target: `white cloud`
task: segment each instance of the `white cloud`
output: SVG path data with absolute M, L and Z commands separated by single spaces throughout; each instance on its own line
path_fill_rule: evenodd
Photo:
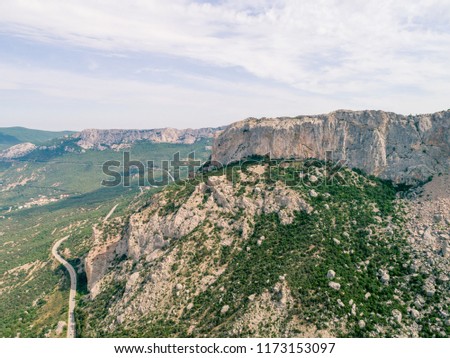
M 450 55 L 450 2 L 445 0 L 396 0 L 320 0 L 298 1 L 230 0 L 211 3 L 176 0 L 169 2 L 146 0 L 115 1 L 111 0 L 1 0 L 0 5 L 0 33 L 12 34 L 34 40 L 94 49 L 115 57 L 127 56 L 134 52 L 151 55 L 156 53 L 177 56 L 219 67 L 238 67 L 259 78 L 277 82 L 287 89 L 275 95 L 276 99 L 286 96 L 289 100 L 277 102 L 282 107 L 288 101 L 307 102 L 307 111 L 322 112 L 339 103 L 348 107 L 359 108 L 366 106 L 399 111 L 405 113 L 431 111 L 449 107 L 445 94 L 450 92 L 450 73 L 448 62 Z M 121 92 L 134 93 L 135 102 L 146 97 L 148 93 L 157 95 L 161 91 L 148 84 L 116 79 L 112 80 L 84 78 L 81 82 L 87 85 L 91 80 L 87 90 L 78 88 L 79 78 L 66 78 L 71 75 L 66 73 L 63 77 L 76 83 L 67 87 L 67 82 L 56 79 L 51 86 L 28 83 L 21 87 L 30 86 L 50 96 L 80 96 L 98 98 L 100 92 L 104 101 L 122 97 Z M 246 89 L 246 99 L 255 104 L 261 102 L 255 97 L 275 92 L 268 81 L 266 88 L 250 87 Z M 18 79 L 26 77 L 18 70 L 1 80 L 4 88 L 18 86 Z M 229 94 L 225 95 L 221 104 L 219 90 L 223 84 L 213 79 L 213 91 L 219 106 L 226 104 Z M 178 93 L 181 97 L 171 96 L 175 101 L 198 97 L 182 96 L 187 89 L 173 87 L 163 93 Z M 118 81 L 123 90 L 117 91 L 109 81 Z M 35 78 L 40 75 L 36 69 L 25 74 Z M 238 101 L 243 107 L 235 110 L 247 113 L 245 103 Z M 280 106 L 277 114 L 285 114 Z M 247 86 L 244 81 L 236 86 Z
M 441 71 L 445 69 L 445 61 L 450 51 L 450 26 L 438 29 L 433 25 L 450 19 L 450 3 L 445 1 L 366 1 L 347 0 L 281 1 L 226 1 L 217 5 L 179 1 L 166 2 L 137 0 L 131 1 L 77 0 L 62 1 L 2 0 L 0 7 L 0 19 L 5 30 L 15 32 L 20 35 L 47 41 L 63 41 L 75 45 L 115 51 L 133 51 L 156 52 L 189 57 L 218 65 L 239 66 L 256 75 L 307 88 L 312 85 L 314 90 L 321 91 L 321 86 L 316 86 L 315 82 L 325 79 L 330 88 L 325 90 L 335 90 L 333 84 L 359 74 L 372 75 L 381 70 L 391 72 L 390 79 L 404 83 L 406 77 L 410 78 L 411 69 L 424 66 L 422 55 L 427 54 L 426 66 L 433 64 Z M 312 65 L 315 61 L 319 63 L 315 69 Z M 423 74 L 419 73 L 415 76 L 420 79 Z
M 338 106 L 338 101 L 309 97 L 300 99 L 285 89 L 275 88 L 269 89 L 265 86 L 240 84 L 211 78 L 191 76 L 187 77 L 193 88 L 179 86 L 171 84 L 155 84 L 130 80 L 105 78 L 76 74 L 67 71 L 42 69 L 34 67 L 20 68 L 0 62 L 0 91 L 9 94 L 13 91 L 18 91 L 20 105 L 14 108 L 12 112 L 7 110 L 10 101 L 9 96 L 2 95 L 0 99 L 1 119 L 5 117 L 15 121 L 14 125 L 25 125 L 34 119 L 32 126 L 49 129 L 80 129 L 89 127 L 148 128 L 169 126 L 182 128 L 191 127 L 219 126 L 251 116 L 267 116 L 288 115 L 292 116 L 313 111 L 314 107 L 321 107 L 328 112 Z M 33 104 L 37 101 L 45 101 L 45 108 L 34 109 Z M 67 111 L 68 106 L 76 110 Z

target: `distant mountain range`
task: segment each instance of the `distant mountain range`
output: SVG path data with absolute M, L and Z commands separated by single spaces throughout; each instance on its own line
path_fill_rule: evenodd
M 21 127 L 4 127 L 0 129 L 0 149 L 5 149 L 13 145 L 24 143 L 28 142 L 37 145 L 45 143 L 46 141 L 70 135 L 76 133 L 72 131 L 47 131 L 32 129 Z
M 31 154 L 35 158 L 45 152 L 45 156 L 66 152 L 81 152 L 89 149 L 102 151 L 107 149 L 118 150 L 125 149 L 138 142 L 144 141 L 152 143 L 193 144 L 202 139 L 209 139 L 214 138 L 215 134 L 224 128 L 179 129 L 167 128 L 142 130 L 100 129 L 87 129 L 80 132 L 72 132 L 68 131 L 58 132 L 48 132 L 18 127 L 11 128 L 0 128 L 0 160 L 23 159 Z
M 140 142 L 180 144 L 191 145 L 203 139 L 216 139 L 213 144 L 212 161 L 217 163 L 226 164 L 254 156 L 264 156 L 268 154 L 274 159 L 289 158 L 303 159 L 310 158 L 325 159 L 327 153 L 332 153 L 334 161 L 344 161 L 351 167 L 362 169 L 367 173 L 398 182 L 411 182 L 424 181 L 434 174 L 446 172 L 449 164 L 450 110 L 430 114 L 405 116 L 383 111 L 359 111 L 339 110 L 325 115 L 272 118 L 249 118 L 231 125 L 218 128 L 184 129 L 165 128 L 141 130 L 109 129 L 86 129 L 80 132 L 47 132 L 17 127 L 0 129 L 0 160 L 39 160 L 57 156 L 67 152 L 83 152 L 87 150 L 103 151 L 109 149 L 115 151 L 120 151 Z

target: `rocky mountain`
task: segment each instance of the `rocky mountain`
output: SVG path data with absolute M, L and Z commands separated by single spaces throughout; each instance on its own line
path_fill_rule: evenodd
M 63 271 L 56 275 L 49 256 L 50 243 L 57 237 L 70 236 L 61 251 L 78 271 L 77 337 L 450 337 L 450 262 L 449 252 L 450 210 L 448 136 L 449 112 L 413 117 L 370 111 L 358 112 L 338 111 L 324 116 L 269 119 L 249 119 L 222 129 L 184 130 L 87 130 L 36 148 L 26 145 L 9 152 L 9 158 L 31 159 L 4 162 L 2 197 L 5 203 L 2 213 L 7 235 L 0 234 L 5 249 L 0 264 L 4 272 L 0 290 L 4 319 L 0 331 L 6 336 L 58 336 L 62 334 L 60 323 L 66 316 L 63 297 L 65 277 Z M 149 152 L 158 162 L 181 150 L 183 157 L 195 150 L 203 162 L 209 157 L 212 137 L 216 137 L 210 162 L 188 180 L 180 180 L 163 188 L 141 187 L 98 190 L 101 163 L 112 158 L 121 159 L 121 149 L 129 148 L 136 160 L 148 159 Z M 35 250 L 26 250 L 30 242 L 20 241 L 23 237 L 32 238 L 41 245 Z M 9 297 L 23 296 L 18 309 Z M 56 200 L 50 210 L 43 204 L 49 200 Z M 39 273 L 44 266 L 48 269 L 46 276 Z M 32 279 L 21 280 L 26 271 Z M 45 323 L 39 319 L 44 315 L 50 318 Z M 72 192 L 73 200 L 64 196 Z
M 129 214 L 98 225 L 95 230 L 94 245 L 84 260 L 90 294 L 83 301 L 78 311 L 82 336 L 167 336 L 236 337 L 251 336 L 302 337 L 337 336 L 379 337 L 394 336 L 410 337 L 427 336 L 445 337 L 449 335 L 449 262 L 445 232 L 449 229 L 449 198 L 439 199 L 439 206 L 425 197 L 431 216 L 418 225 L 415 217 L 417 203 L 411 204 L 409 199 L 401 199 L 392 184 L 316 160 L 310 161 L 249 163 L 203 174 L 195 179 L 174 185 L 151 197 L 141 196 L 129 209 Z M 439 189 L 444 193 L 449 177 L 439 177 Z
M 359 168 L 370 174 L 400 182 L 412 182 L 423 181 L 433 175 L 448 172 L 450 153 L 450 110 L 424 115 L 406 116 L 380 111 L 355 111 L 339 110 L 326 115 L 308 116 L 301 116 L 293 118 L 251 118 L 231 125 L 219 136 L 214 145 L 212 160 L 222 164 L 226 164 L 256 155 L 263 156 L 269 154 L 275 159 L 304 158 L 327 159 L 327 151 L 334 161 L 345 161 L 350 167 Z
M 449 257 L 450 201 L 448 168 L 450 111 L 427 115 L 407 117 L 378 111 L 338 111 L 327 115 L 299 118 L 250 119 L 231 125 L 218 135 L 214 144 L 210 165 L 191 180 L 172 184 L 154 196 L 141 195 L 129 207 L 128 214 L 95 226 L 90 250 L 84 259 L 89 295 L 84 298 L 78 312 L 80 331 L 83 336 L 269 337 L 322 337 L 326 336 L 359 337 L 448 337 L 450 333 L 450 266 Z M 412 188 L 404 183 L 416 183 Z
M 140 130 L 125 130 L 113 129 L 109 130 L 89 129 L 84 130 L 74 135 L 73 138 L 77 139 L 77 144 L 84 149 L 101 149 L 107 147 L 111 147 L 123 144 L 130 144 L 142 140 L 150 141 L 154 143 L 167 143 L 192 144 L 200 139 L 207 138 L 213 138 L 215 134 L 219 129 L 212 128 L 192 129 L 184 129 L 182 130 L 170 128 L 164 128 L 160 129 Z
M 163 128 L 161 129 L 138 130 L 100 129 L 87 129 L 71 135 L 67 135 L 63 138 L 57 138 L 38 146 L 31 143 L 22 143 L 0 151 L 0 160 L 25 159 L 31 154 L 33 154 L 32 159 L 43 157 L 45 158 L 69 152 L 82 152 L 86 150 L 93 150 L 102 151 L 108 149 L 118 151 L 129 148 L 133 145 L 141 142 L 179 144 L 191 145 L 201 140 L 214 138 L 223 128 L 182 129 Z

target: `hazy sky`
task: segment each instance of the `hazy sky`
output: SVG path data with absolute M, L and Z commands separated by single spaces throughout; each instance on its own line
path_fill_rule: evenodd
M 381 109 L 405 114 L 432 112 L 450 108 L 450 1 L 446 0 L 363 0 L 283 0 L 277 1 L 249 0 L 198 1 L 176 0 L 0 0 L 0 127 L 17 125 L 47 129 L 189 127 L 218 126 L 248 117 L 275 116 L 324 113 L 337 109 Z

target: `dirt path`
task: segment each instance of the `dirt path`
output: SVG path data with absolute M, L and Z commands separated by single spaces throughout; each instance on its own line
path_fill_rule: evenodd
M 117 203 L 110 211 L 104 219 L 103 222 L 106 223 L 107 221 L 114 212 L 116 209 L 118 205 Z

